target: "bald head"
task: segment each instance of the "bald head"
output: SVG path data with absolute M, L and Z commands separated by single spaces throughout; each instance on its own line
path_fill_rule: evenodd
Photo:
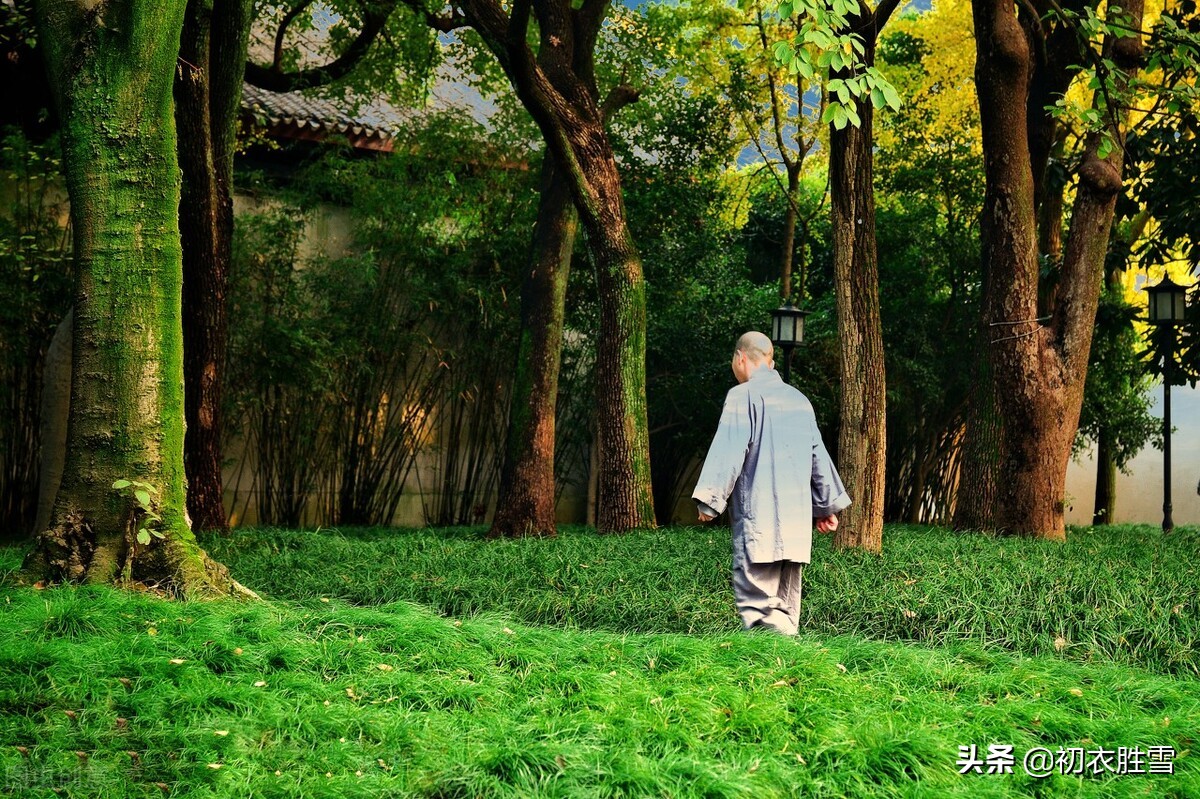
M 745 353 L 747 358 L 756 363 L 772 359 L 773 355 L 773 345 L 770 339 L 763 333 L 756 331 L 750 331 L 743 334 L 738 340 L 734 351 Z
M 761 332 L 751 331 L 742 335 L 737 342 L 731 366 L 736 379 L 740 383 L 746 382 L 752 373 L 762 367 L 773 368 L 773 346 L 771 340 Z

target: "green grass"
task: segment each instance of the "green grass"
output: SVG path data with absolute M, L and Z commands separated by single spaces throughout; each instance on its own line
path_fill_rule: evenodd
M 246 583 L 272 595 L 266 603 L 177 603 L 105 588 L 0 589 L 0 795 L 24 797 L 493 797 L 559 796 L 782 797 L 1200 797 L 1200 769 L 1194 752 L 1200 727 L 1200 681 L 1164 658 L 1136 666 L 1093 643 L 1091 661 L 1072 648 L 1033 656 L 1012 652 L 1037 643 L 996 611 L 1004 636 L 968 633 L 971 619 L 993 619 L 988 591 L 1059 585 L 1063 601 L 1008 603 L 1045 627 L 1092 592 L 1107 602 L 1161 604 L 1186 585 L 1185 608 L 1153 640 L 1194 637 L 1195 572 L 1185 562 L 1151 571 L 1144 564 L 1169 561 L 1187 545 L 1156 542 L 1146 529 L 1076 531 L 1076 543 L 1061 547 L 893 528 L 883 560 L 818 549 L 807 587 L 806 614 L 823 628 L 794 639 L 734 632 L 723 533 L 692 528 L 608 538 L 574 529 L 557 541 L 480 542 L 477 532 L 246 532 L 209 544 Z M 1033 746 L 1098 748 L 1174 746 L 1175 775 L 1032 778 L 1021 770 L 1019 755 Z M 959 745 L 1012 744 L 1019 756 L 1014 775 L 960 775 L 955 765 Z M 904 627 L 865 628 L 870 600 L 884 617 L 898 601 L 945 628 L 904 643 Z M 824 632 L 839 603 L 847 603 L 853 635 Z M 1063 561 L 1075 547 L 1096 548 L 1088 571 Z M 1137 568 L 1103 568 L 1104 558 L 1134 554 Z M 0 572 L 17 566 L 20 552 L 0 549 Z M 397 600 L 420 592 L 432 608 Z
M 852 552 L 832 552 L 827 536 L 815 540 L 813 561 L 804 574 L 803 628 L 822 635 L 852 634 L 876 640 L 921 642 L 937 646 L 964 640 L 1026 654 L 1052 654 L 1080 661 L 1106 660 L 1139 665 L 1162 673 L 1200 676 L 1200 558 L 1200 528 L 1181 528 L 1165 539 L 1159 529 L 1134 526 L 1072 529 L 1067 545 L 906 526 L 888 526 L 883 558 Z M 245 582 L 278 599 L 338 598 L 364 606 L 404 600 L 419 602 L 455 617 L 502 610 L 528 624 L 625 632 L 727 633 L 739 628 L 729 585 L 730 547 L 728 529 L 674 528 L 622 536 L 600 536 L 583 528 L 568 528 L 553 540 L 483 541 L 481 530 L 248 530 L 204 543 Z

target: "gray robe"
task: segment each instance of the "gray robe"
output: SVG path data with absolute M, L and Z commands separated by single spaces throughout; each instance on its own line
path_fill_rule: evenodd
M 783 382 L 777 371 L 764 366 L 754 371 L 748 381 L 732 388 L 726 396 L 722 415 L 692 498 L 717 513 L 730 507 L 735 548 L 741 546 L 750 563 L 766 563 L 787 560 L 807 564 L 810 560 L 813 518 L 829 517 L 852 504 L 823 443 L 811 403 L 801 392 Z

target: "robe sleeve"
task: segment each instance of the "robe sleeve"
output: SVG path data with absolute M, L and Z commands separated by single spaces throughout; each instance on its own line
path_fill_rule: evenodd
M 718 427 L 709 449 L 697 484 L 692 497 L 701 507 L 706 507 L 718 514 L 723 511 L 743 468 L 752 437 L 752 422 L 746 394 L 735 389 L 727 394 Z
M 813 516 L 818 519 L 833 515 L 849 507 L 853 503 L 846 492 L 841 479 L 824 444 L 819 429 L 813 424 L 812 488 Z

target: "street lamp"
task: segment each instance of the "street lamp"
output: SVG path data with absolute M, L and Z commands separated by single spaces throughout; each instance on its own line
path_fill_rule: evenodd
M 772 341 L 774 346 L 782 349 L 784 353 L 783 368 L 783 382 L 790 382 L 790 358 L 793 348 L 803 341 L 803 332 L 804 318 L 808 312 L 797 308 L 788 300 L 784 305 L 777 309 L 771 311 L 772 321 Z
M 1149 321 L 1163 330 L 1164 352 L 1163 374 L 1164 378 L 1164 419 L 1163 424 L 1164 446 L 1164 478 L 1163 529 L 1166 534 L 1173 530 L 1171 483 L 1171 408 L 1170 393 L 1174 358 L 1175 328 L 1183 323 L 1185 318 L 1187 288 L 1175 283 L 1166 274 L 1157 285 L 1144 289 L 1148 294 Z

